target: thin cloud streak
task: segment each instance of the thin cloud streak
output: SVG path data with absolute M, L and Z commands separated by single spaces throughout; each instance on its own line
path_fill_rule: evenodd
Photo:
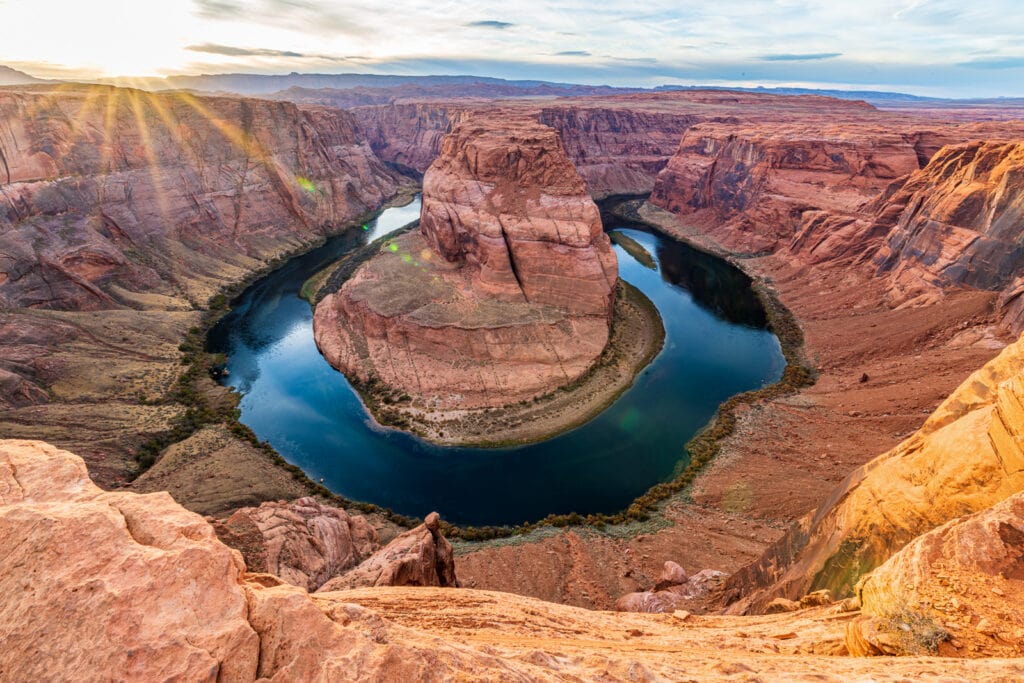
M 835 52 L 826 53 L 780 54 L 764 55 L 760 57 L 760 61 L 816 61 L 836 58 L 842 56 L 843 53 Z

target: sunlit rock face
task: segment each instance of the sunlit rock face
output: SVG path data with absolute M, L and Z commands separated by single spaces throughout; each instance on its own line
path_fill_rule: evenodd
M 859 583 L 857 589 L 862 615 L 847 628 L 847 644 L 852 654 L 865 655 L 902 654 L 924 654 L 930 649 L 947 656 L 974 657 L 1019 657 L 1024 650 L 1024 613 L 1012 607 L 1024 604 L 1024 493 L 1019 493 L 988 509 L 951 521 L 913 541 Z
M 333 366 L 365 382 L 371 378 L 440 406 L 474 407 L 497 406 L 533 397 L 578 378 L 592 365 L 607 343 L 617 280 L 617 263 L 596 207 L 565 153 L 555 131 L 530 120 L 512 117 L 486 117 L 462 123 L 446 138 L 442 154 L 425 174 L 420 232 L 397 237 L 317 307 L 314 328 L 318 346 Z
M 738 600 L 731 608 L 733 612 L 761 612 L 776 597 L 798 598 L 814 590 L 828 588 L 839 598 L 851 594 L 859 578 L 878 566 L 918 536 L 964 514 L 983 510 L 1024 489 L 1024 439 L 1020 436 L 1024 418 L 1024 338 L 1012 344 L 957 388 L 912 437 L 851 473 L 817 510 L 807 515 L 757 562 L 730 577 L 727 587 Z
M 95 86 L 67 86 L 58 91 L 2 92 L 0 101 L 0 303 L 10 306 L 73 310 L 91 310 L 144 304 L 185 308 L 204 301 L 222 285 L 239 278 L 273 256 L 310 244 L 395 194 L 397 180 L 359 136 L 354 118 L 342 111 L 259 100 L 155 94 L 126 89 Z

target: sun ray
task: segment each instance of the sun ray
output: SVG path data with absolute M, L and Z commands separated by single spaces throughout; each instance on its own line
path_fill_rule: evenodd
M 121 94 L 119 89 L 113 88 L 107 92 L 105 104 L 103 127 L 103 140 L 100 167 L 101 172 L 109 174 L 113 170 L 111 165 L 113 156 L 113 150 L 115 134 L 114 128 L 117 116 L 117 111 Z
M 142 145 L 142 149 L 147 161 L 147 168 L 156 198 L 161 217 L 167 225 L 170 221 L 169 202 L 162 181 L 160 171 L 161 165 L 154 149 L 154 141 L 147 122 L 140 91 L 133 90 L 129 92 L 128 98 L 137 126 Z

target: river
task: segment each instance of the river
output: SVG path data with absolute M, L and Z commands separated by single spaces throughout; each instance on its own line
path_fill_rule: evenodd
M 611 223 L 605 229 L 622 231 L 653 255 L 656 269 L 647 268 L 617 245 L 620 276 L 651 299 L 662 315 L 666 332 L 664 349 L 615 403 L 585 425 L 546 441 L 521 447 L 493 449 L 439 447 L 411 435 L 375 425 L 344 376 L 325 362 L 313 340 L 311 307 L 297 295 L 305 280 L 343 255 L 419 218 L 419 197 L 409 205 L 385 210 L 375 220 L 328 241 L 324 246 L 291 260 L 244 291 L 208 336 L 208 350 L 228 354 L 228 375 L 222 380 L 241 393 L 241 420 L 289 461 L 336 493 L 419 517 L 435 510 L 452 523 L 465 525 L 514 524 L 537 520 L 551 513 L 618 512 L 653 485 L 671 478 L 687 461 L 684 445 L 730 396 L 778 381 L 785 365 L 778 339 L 766 329 L 765 315 L 744 274 L 730 264 L 641 227 Z

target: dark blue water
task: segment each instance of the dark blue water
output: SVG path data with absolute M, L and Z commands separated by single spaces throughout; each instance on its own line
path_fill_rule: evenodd
M 732 266 L 653 233 L 634 227 L 615 226 L 646 247 L 659 265 L 651 271 L 616 246 L 621 277 L 644 292 L 660 310 L 667 331 L 664 349 L 617 402 L 585 425 L 545 442 L 515 448 L 493 449 L 443 448 L 374 424 L 345 378 L 325 362 L 313 342 L 311 306 L 297 296 L 303 281 L 343 254 L 418 217 L 419 201 L 407 207 L 389 209 L 363 229 L 335 238 L 323 247 L 292 260 L 245 291 L 209 335 L 209 350 L 229 354 L 227 383 L 242 393 L 240 420 L 311 477 L 347 498 L 375 503 L 407 515 L 421 516 L 435 510 L 452 523 L 468 525 L 511 524 L 537 520 L 551 513 L 615 512 L 629 506 L 632 500 L 686 464 L 685 444 L 713 415 L 719 405 L 730 396 L 777 381 L 785 365 L 777 338 L 765 329 L 764 313 L 750 289 L 748 278 Z

